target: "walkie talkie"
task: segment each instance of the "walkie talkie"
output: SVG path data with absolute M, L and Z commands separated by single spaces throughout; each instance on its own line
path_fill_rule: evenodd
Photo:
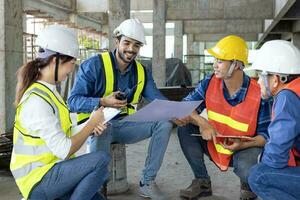
M 117 97 L 115 98 L 119 100 L 123 100 L 127 99 L 128 96 L 133 90 L 134 89 L 143 81 L 141 81 L 139 82 L 130 89 L 125 89 L 123 92 L 119 91 L 121 92 L 117 93 L 115 97 Z

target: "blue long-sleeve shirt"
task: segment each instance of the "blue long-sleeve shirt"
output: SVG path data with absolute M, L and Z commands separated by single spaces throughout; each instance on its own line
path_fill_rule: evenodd
M 272 99 L 265 100 L 263 99 L 262 98 L 259 110 L 257 125 L 256 132 L 257 134 L 263 136 L 266 140 L 268 137 L 268 125 L 270 124 L 271 116 Z M 199 113 L 203 111 L 206 107 L 205 102 L 205 97 L 206 91 L 208 88 L 209 83 L 212 77 L 212 73 L 211 75 L 206 76 L 198 85 L 195 89 L 195 90 L 188 94 L 189 95 L 184 98 L 185 101 L 192 101 L 203 100 L 203 101 L 197 109 Z M 247 93 L 247 89 L 250 83 L 250 78 L 245 74 L 243 74 L 243 82 L 242 86 L 237 93 L 236 93 L 232 96 L 230 96 L 228 90 L 223 81 L 223 87 L 224 97 L 230 105 L 234 106 L 242 102 L 245 98 Z
M 100 99 L 100 95 L 105 89 L 102 70 L 100 69 L 104 67 L 100 59 L 99 55 L 96 55 L 86 60 L 81 64 L 77 73 L 75 82 L 70 94 L 68 98 L 68 103 L 69 107 L 72 112 L 81 112 L 88 113 L 92 112 L 94 108 L 99 104 Z M 121 73 L 117 66 L 117 62 L 115 56 L 115 51 L 113 52 L 114 58 L 113 62 L 117 73 L 116 77 L 117 81 L 117 88 L 123 91 L 127 88 L 132 88 L 136 84 L 134 80 L 132 63 L 130 63 L 125 72 Z M 157 88 L 150 71 L 146 69 L 146 82 L 143 91 L 141 95 L 149 101 L 156 99 L 166 99 L 160 92 Z M 129 94 L 128 97 L 129 98 L 134 94 Z
M 262 159 L 263 163 L 271 167 L 277 168 L 281 168 L 286 167 L 289 159 L 289 150 L 296 146 L 297 151 L 300 152 L 300 99 L 296 94 L 289 90 L 281 90 L 275 98 L 273 109 L 273 119 L 268 129 L 270 138 L 266 144 L 265 147 Z

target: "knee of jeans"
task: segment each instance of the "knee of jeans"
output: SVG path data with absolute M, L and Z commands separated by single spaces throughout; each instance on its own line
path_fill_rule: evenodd
M 249 159 L 234 159 L 233 165 L 234 169 L 234 173 L 244 182 L 247 182 L 248 177 L 250 172 L 250 170 L 256 163 L 256 161 Z
M 97 156 L 98 160 L 97 165 L 96 164 L 97 168 L 103 168 L 103 166 L 108 166 L 110 162 L 111 158 L 109 154 L 109 153 L 102 151 L 97 151 L 99 152 L 95 152 Z
M 155 129 L 161 130 L 159 134 L 161 135 L 165 135 L 169 136 L 171 133 L 173 126 L 173 124 L 171 122 L 167 121 L 160 121 L 159 123 L 158 121 L 155 127 Z
M 249 172 L 249 168 L 247 167 L 243 167 L 243 165 L 237 165 L 239 166 L 234 166 L 234 170 L 233 170 L 236 175 L 240 178 L 241 182 L 247 182 L 248 180 Z
M 163 128 L 161 129 L 168 130 L 170 131 L 171 129 L 172 131 L 173 125 L 171 122 L 167 121 L 161 121 L 163 122 L 159 122 L 159 125 Z

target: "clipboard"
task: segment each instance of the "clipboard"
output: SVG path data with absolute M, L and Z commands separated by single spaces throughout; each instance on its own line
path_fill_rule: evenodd
M 253 140 L 253 137 L 245 136 L 229 135 L 225 135 L 220 134 L 216 135 L 216 138 L 227 138 L 240 139 L 244 141 L 249 141 Z M 202 135 L 200 134 L 191 134 L 191 136 L 202 137 Z

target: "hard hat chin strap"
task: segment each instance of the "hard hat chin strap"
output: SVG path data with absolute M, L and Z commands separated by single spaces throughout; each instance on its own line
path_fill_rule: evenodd
M 234 60 L 231 64 L 226 74 L 225 79 L 229 79 L 231 77 L 235 67 L 237 63 L 238 62 Z
M 55 83 L 59 82 L 58 81 L 58 75 L 59 61 L 59 53 L 56 53 L 55 58 L 56 58 L 55 69 Z

